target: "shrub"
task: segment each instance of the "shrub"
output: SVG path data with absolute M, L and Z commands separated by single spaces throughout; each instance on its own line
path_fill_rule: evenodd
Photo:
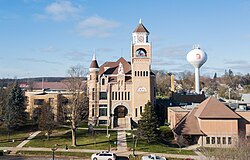
M 160 132 L 161 138 L 165 139 L 166 140 L 170 140 L 174 139 L 174 135 L 171 129 L 169 128 L 171 127 L 165 126 L 160 126 Z

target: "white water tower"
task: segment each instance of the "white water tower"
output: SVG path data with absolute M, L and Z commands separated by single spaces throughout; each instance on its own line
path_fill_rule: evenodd
M 199 94 L 200 92 L 200 67 L 206 62 L 207 58 L 207 54 L 202 50 L 201 50 L 199 46 L 194 46 L 194 49 L 190 51 L 187 55 L 187 60 L 190 64 L 194 66 L 195 70 L 195 92 Z

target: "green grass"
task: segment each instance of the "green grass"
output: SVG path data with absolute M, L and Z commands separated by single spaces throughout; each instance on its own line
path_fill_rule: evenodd
M 66 157 L 70 156 L 79 157 L 86 158 L 90 158 L 92 154 L 93 153 L 89 153 L 75 152 L 60 152 L 55 151 L 55 157 L 60 156 L 68 156 Z M 17 154 L 26 155 L 45 155 L 52 156 L 52 152 L 48 151 L 18 151 Z
M 137 141 L 135 150 L 138 151 L 151 152 L 158 153 L 173 154 L 190 155 L 197 155 L 191 150 L 180 150 L 179 148 L 175 148 L 171 147 L 167 144 L 162 143 L 158 142 L 157 144 L 157 142 L 150 144 L 149 144 L 145 141 L 141 139 L 138 139 Z M 130 148 L 134 147 L 133 146 L 133 140 L 131 135 L 127 135 L 127 146 Z
M 28 137 L 31 132 L 23 131 L 14 131 L 10 132 L 10 143 L 8 140 L 8 133 L 5 128 L 0 128 L 0 147 L 14 147 L 16 146 Z M 14 142 L 11 141 L 14 140 Z
M 106 136 L 106 131 L 96 131 L 95 137 L 89 134 L 88 134 L 87 130 L 77 130 L 77 147 L 72 147 L 71 144 L 72 144 L 71 139 L 71 131 L 68 132 L 62 135 L 60 135 L 52 136 L 48 141 L 47 138 L 43 132 L 42 132 L 32 140 L 24 146 L 27 147 L 41 147 L 50 148 L 56 144 L 58 144 L 57 148 L 65 148 L 66 144 L 69 148 L 86 149 L 97 149 L 104 150 L 108 149 L 108 139 Z M 110 138 L 111 142 L 111 148 L 116 147 L 116 144 L 115 146 L 114 141 L 116 141 L 116 132 L 112 131 L 109 132 L 111 136 Z

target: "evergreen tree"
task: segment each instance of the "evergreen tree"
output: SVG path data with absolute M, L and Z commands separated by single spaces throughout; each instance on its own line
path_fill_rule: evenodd
M 26 122 L 27 118 L 27 114 L 25 111 L 26 107 L 25 106 L 25 101 L 24 94 L 20 87 L 19 88 L 19 84 L 15 82 L 11 88 L 9 93 L 7 97 L 7 104 L 5 110 L 5 125 L 6 125 L 8 130 L 12 129 L 16 129 L 23 125 Z
M 158 131 L 157 129 L 158 125 L 158 121 L 157 116 L 154 110 L 154 108 L 149 101 L 145 106 L 144 111 L 142 114 L 141 120 L 140 120 L 138 124 L 137 135 L 140 138 L 147 140 L 148 143 L 151 143 L 157 140 L 158 135 Z

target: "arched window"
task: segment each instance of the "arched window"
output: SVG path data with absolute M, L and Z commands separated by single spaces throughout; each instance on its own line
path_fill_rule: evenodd
M 136 50 L 136 57 L 146 57 L 147 55 L 147 53 L 145 49 L 144 48 L 140 48 Z
M 102 78 L 102 85 L 105 85 L 105 78 Z

